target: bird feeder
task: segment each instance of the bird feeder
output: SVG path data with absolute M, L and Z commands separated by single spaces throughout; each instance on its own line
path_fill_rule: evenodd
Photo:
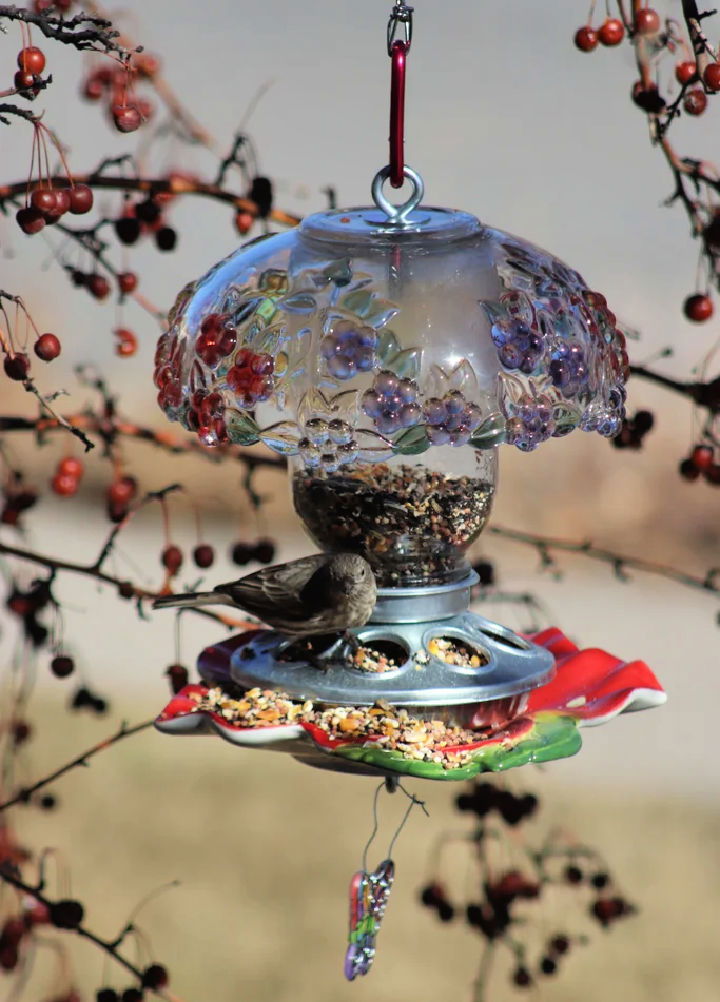
M 373 668 L 343 657 L 329 671 L 315 668 L 305 646 L 282 634 L 262 630 L 204 651 L 198 666 L 204 683 L 236 693 L 280 691 L 294 704 L 365 712 L 379 704 L 404 711 L 408 719 L 457 729 L 464 749 L 469 729 L 484 739 L 519 720 L 557 674 L 557 653 L 545 642 L 519 635 L 468 610 L 476 580 L 466 555 L 491 516 L 501 445 L 530 451 L 576 430 L 612 437 L 622 426 L 628 365 L 624 337 L 604 297 L 554 255 L 463 212 L 424 204 L 423 178 L 403 162 L 397 99 L 410 39 L 389 38 L 394 92 L 390 162 L 371 182 L 372 205 L 311 214 L 293 231 L 252 240 L 181 291 L 157 347 L 155 372 L 160 408 L 206 445 L 263 445 L 287 458 L 295 510 L 313 542 L 325 552 L 359 552 L 370 562 L 379 589 L 371 622 L 355 631 L 359 647 L 376 655 Z M 349 724 L 325 741 L 313 723 L 282 719 L 289 750 L 305 761 L 331 768 L 412 771 L 429 760 L 361 755 Z M 195 707 L 171 710 L 158 724 L 164 731 L 214 727 L 239 743 L 265 743 L 274 727 L 229 727 L 200 693 L 191 691 Z M 570 754 L 578 746 L 563 722 L 563 739 L 537 739 L 529 759 Z M 441 778 L 465 778 L 469 759 L 433 770 Z M 400 205 L 388 200 L 385 187 L 404 183 L 410 194 Z M 646 706 L 662 698 L 656 680 L 632 689 L 654 692 Z

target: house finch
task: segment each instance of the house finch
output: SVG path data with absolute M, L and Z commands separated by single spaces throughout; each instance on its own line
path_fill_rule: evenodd
M 348 553 L 311 555 L 283 564 L 275 565 L 247 575 L 236 581 L 218 585 L 210 592 L 190 593 L 160 597 L 154 603 L 155 608 L 226 604 L 236 606 L 256 616 L 273 629 L 296 636 L 338 632 L 365 625 L 371 614 L 376 600 L 376 584 L 370 565 L 362 556 Z

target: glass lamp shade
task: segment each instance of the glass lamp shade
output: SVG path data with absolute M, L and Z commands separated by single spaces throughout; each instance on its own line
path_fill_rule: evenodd
M 628 362 L 624 338 L 602 295 L 589 289 L 577 273 L 529 243 L 485 226 L 467 213 L 420 206 L 399 224 L 390 224 L 380 210 L 364 208 L 311 215 L 294 231 L 250 242 L 181 291 L 157 348 L 155 374 L 160 408 L 209 445 L 259 443 L 289 457 L 295 506 L 317 544 L 327 549 L 356 549 L 368 556 L 382 585 L 443 583 L 464 572 L 463 552 L 486 524 L 495 484 L 497 446 L 504 441 L 526 451 L 576 428 L 612 436 L 621 428 Z

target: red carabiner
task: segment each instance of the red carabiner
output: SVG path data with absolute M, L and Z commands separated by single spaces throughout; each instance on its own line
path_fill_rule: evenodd
M 408 42 L 397 39 L 391 44 L 391 75 L 389 157 L 390 173 L 389 178 L 391 186 L 395 188 L 401 188 L 404 182 L 404 126 L 406 59 L 409 48 Z

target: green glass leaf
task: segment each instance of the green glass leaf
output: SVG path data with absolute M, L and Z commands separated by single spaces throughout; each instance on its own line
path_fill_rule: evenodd
M 292 314 L 311 314 L 316 310 L 317 306 L 316 300 L 310 293 L 304 292 L 296 292 L 278 301 L 277 305 L 279 309 Z
M 297 425 L 289 421 L 284 421 L 271 426 L 258 433 L 260 441 L 276 452 L 283 455 L 296 455 L 298 451 L 298 443 L 301 436 Z
M 414 348 L 410 348 L 399 352 L 386 361 L 386 366 L 397 375 L 401 377 L 414 378 L 419 374 L 422 355 L 422 349 Z
M 248 414 L 244 412 L 236 410 L 226 411 L 226 422 L 229 439 L 234 443 L 245 446 L 255 445 L 259 441 L 259 427 L 253 418 Z
M 505 418 L 500 412 L 495 412 L 487 417 L 475 430 L 469 440 L 468 444 L 477 449 L 487 449 L 492 448 L 501 444 L 505 441 Z
M 426 451 L 430 448 L 430 443 L 425 426 L 419 425 L 403 430 L 393 443 L 393 449 L 396 454 L 407 455 L 416 455 Z
M 361 289 L 348 293 L 342 297 L 339 304 L 342 308 L 363 318 L 369 313 L 372 307 L 375 295 L 372 291 L 365 289 Z
M 400 346 L 392 330 L 386 329 L 379 335 L 376 346 L 376 354 L 381 364 L 386 365 L 387 359 L 396 355 L 400 350 Z

